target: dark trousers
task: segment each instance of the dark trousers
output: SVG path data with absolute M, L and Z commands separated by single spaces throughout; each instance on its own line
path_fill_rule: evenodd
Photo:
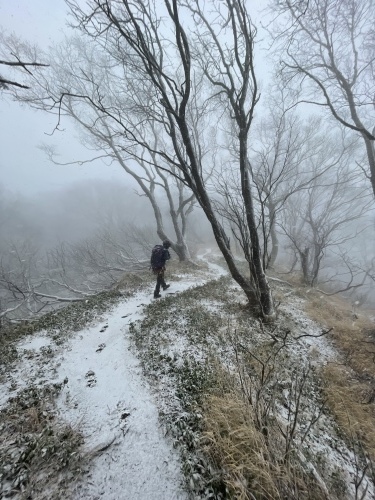
M 165 268 L 161 268 L 163 269 L 157 269 L 153 271 L 156 276 L 157 276 L 156 285 L 154 293 L 155 295 L 159 294 L 160 290 L 160 286 L 161 287 L 164 289 L 166 286 L 165 279 L 164 281 L 164 276 Z

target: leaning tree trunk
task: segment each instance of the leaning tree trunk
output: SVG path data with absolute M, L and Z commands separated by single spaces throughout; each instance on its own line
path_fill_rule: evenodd
M 259 302 L 262 309 L 262 312 L 265 317 L 272 316 L 274 313 L 272 295 L 262 264 L 261 251 L 255 216 L 250 184 L 249 171 L 247 167 L 247 134 L 243 134 L 242 129 L 239 134 L 240 144 L 240 160 L 241 182 L 242 193 L 245 205 L 247 222 L 250 236 L 252 261 L 251 266 L 251 274 L 254 281 L 257 295 L 259 295 Z
M 309 256 L 310 248 L 306 247 L 303 251 L 298 251 L 300 256 L 301 262 L 301 266 L 303 278 L 303 282 L 307 285 L 311 285 L 310 281 L 309 264 L 308 265 L 309 260 Z
M 258 303 L 261 309 L 264 318 L 271 317 L 274 315 L 272 296 L 262 265 L 260 247 L 249 181 L 249 173 L 246 160 L 247 156 L 246 145 L 247 137 L 245 137 L 245 144 L 242 154 L 241 166 L 243 193 L 247 216 L 247 220 L 251 241 L 251 255 L 250 272 L 253 283 L 240 272 L 236 265 L 231 251 L 228 245 L 228 238 L 223 235 L 224 230 L 217 217 L 212 207 L 211 201 L 205 188 L 199 173 L 200 172 L 191 142 L 189 131 L 186 121 L 183 119 L 179 121 L 179 126 L 191 167 L 191 171 L 194 178 L 194 184 L 191 184 L 191 188 L 194 192 L 211 225 L 217 243 L 228 266 L 230 273 L 235 280 L 241 287 L 251 304 Z
M 279 247 L 279 242 L 277 233 L 275 228 L 276 224 L 275 225 L 276 219 L 276 212 L 274 204 L 270 200 L 269 204 L 269 208 L 270 230 L 271 244 L 272 246 L 270 256 L 268 262 L 268 268 L 273 268 L 278 255 Z
M 365 143 L 367 156 L 370 168 L 370 180 L 372 185 L 374 196 L 375 194 L 375 141 L 371 140 L 367 137 L 363 135 L 364 141 Z

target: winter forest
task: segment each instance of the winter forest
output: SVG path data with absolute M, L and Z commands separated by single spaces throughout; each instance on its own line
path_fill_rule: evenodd
M 212 234 L 232 274 L 250 301 L 257 300 L 264 316 L 273 315 L 272 293 L 266 279 L 267 269 L 279 266 L 286 272 L 299 271 L 305 283 L 331 293 L 341 291 L 362 304 L 375 302 L 371 290 L 374 279 L 374 109 L 374 47 L 371 2 L 276 2 L 256 14 L 259 23 L 252 22 L 250 2 L 219 2 L 204 6 L 197 2 L 67 2 L 70 28 L 64 41 L 47 51 L 29 45 L 14 34 L 2 34 L 2 93 L 56 116 L 56 136 L 61 126 L 77 126 L 87 151 L 86 163 L 100 157 L 104 163 L 116 163 L 135 183 L 135 195 L 110 187 L 79 186 L 58 198 L 73 209 L 65 212 L 76 221 L 71 234 L 61 234 L 40 239 L 40 229 L 56 223 L 57 202 L 52 202 L 51 217 L 46 222 L 39 214 L 47 211 L 42 203 L 29 210 L 27 201 L 13 199 L 3 185 L 2 204 L 1 320 L 28 318 L 61 301 L 78 299 L 109 285 L 125 269 L 147 266 L 150 241 L 169 238 L 180 261 L 191 258 L 190 246 L 202 241 L 196 220 L 205 221 L 204 235 Z M 133 226 L 133 207 L 143 207 L 145 219 Z M 240 272 L 234 260 L 238 254 L 247 260 L 248 272 Z M 60 163 L 52 144 L 44 146 L 51 163 Z M 269 75 L 256 70 L 265 58 Z M 99 205 L 94 196 L 101 198 L 100 220 L 95 216 Z M 77 241 L 76 233 L 86 236 Z M 60 219 L 63 227 L 70 224 Z
M 214 251 L 245 304 L 274 343 L 287 340 L 275 332 L 281 303 L 288 301 L 276 288 L 282 283 L 292 283 L 321 300 L 344 300 L 351 314 L 366 310 L 372 323 L 375 299 L 375 2 L 369 0 L 65 0 L 66 27 L 58 42 L 38 47 L 23 37 L 22 30 L 11 32 L 3 25 L 0 35 L 0 107 L 6 103 L 48 117 L 52 125 L 36 145 L 50 167 L 62 173 L 68 169 L 100 165 L 104 179 L 89 178 L 37 197 L 10 190 L 5 179 L 0 179 L 0 334 L 76 304 L 87 302 L 101 293 L 110 293 L 126 275 L 141 276 L 149 273 L 152 246 L 168 238 L 174 265 L 187 269 L 199 267 L 197 256 L 207 249 Z M 297 423 L 297 409 L 282 436 L 286 443 L 282 463 L 294 479 L 290 483 L 240 494 L 232 484 L 221 496 L 212 484 L 212 496 L 199 497 L 195 488 L 193 498 L 371 498 L 363 479 L 372 466 L 371 453 L 355 441 L 357 472 L 355 486 L 348 496 L 340 496 L 338 487 L 331 489 L 319 479 L 315 497 L 300 486 L 292 451 Z M 260 430 L 273 411 L 259 396 L 266 391 L 279 351 L 258 362 L 264 369 L 262 384 L 250 390 Z M 82 152 L 80 158 L 55 144 L 66 129 L 78 136 Z M 120 173 L 122 181 L 116 182 L 104 176 L 109 167 Z M 302 394 L 306 377 L 290 384 Z M 309 417 L 306 433 L 312 428 L 315 416 Z M 261 359 L 251 351 L 252 364 Z M 252 382 L 254 373 L 242 368 Z
M 77 186 L 70 205 L 69 193 L 59 195 L 62 205 L 68 204 L 79 220 L 85 211 L 93 214 L 82 228 L 78 220 L 70 233 L 40 239 L 40 228 L 56 223 L 54 207 L 49 221 L 39 217 L 46 207 L 37 206 L 29 212 L 26 201 L 12 199 L 3 185 L 2 207 L 1 320 L 28 318 L 59 302 L 79 299 L 113 283 L 118 272 L 147 265 L 150 241 L 169 238 L 180 261 L 191 258 L 191 246 L 203 239 L 196 231 L 197 218 L 207 221 L 204 235 L 211 232 L 233 276 L 251 302 L 255 299 L 265 317 L 274 314 L 272 294 L 266 279 L 266 270 L 281 265 L 285 272 L 299 271 L 305 284 L 323 289 L 327 293 L 344 292 L 356 302 L 373 304 L 374 258 L 374 214 L 373 209 L 375 160 L 374 145 L 374 47 L 371 2 L 275 2 L 257 14 L 258 23 L 253 22 L 247 2 L 218 2 L 203 7 L 199 2 L 67 2 L 70 28 L 64 41 L 47 51 L 29 45 L 14 34 L 2 34 L 2 93 L 56 116 L 55 135 L 61 126 L 77 126 L 87 151 L 86 163 L 99 157 L 105 162 L 115 162 L 136 184 L 134 202 L 109 185 L 96 192 L 102 204 L 99 222 L 93 186 Z M 132 207 L 144 206 L 145 220 L 134 225 Z M 53 164 L 59 161 L 53 145 L 45 145 L 45 153 Z M 240 272 L 235 261 L 237 254 L 246 259 L 248 272 Z M 266 58 L 269 76 L 256 72 L 261 60 Z M 77 241 L 74 232 L 87 236 Z

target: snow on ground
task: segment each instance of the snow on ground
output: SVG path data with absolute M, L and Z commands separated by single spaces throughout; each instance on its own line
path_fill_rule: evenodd
M 152 302 L 152 288 L 133 297 L 110 311 L 102 324 L 80 331 L 70 343 L 69 350 L 64 353 L 60 361 L 59 379 L 69 379 L 58 405 L 64 419 L 83 430 L 87 450 L 94 453 L 109 446 L 94 459 L 88 475 L 75 489 L 74 498 L 94 499 L 100 495 L 109 500 L 183 499 L 188 497 L 182 487 L 183 478 L 181 474 L 178 454 L 164 436 L 158 422 L 158 412 L 150 389 L 142 375 L 138 360 L 130 349 L 128 334 L 129 323 L 142 318 L 142 307 Z M 166 295 L 176 293 L 206 282 L 202 279 L 193 283 L 187 281 L 172 283 Z
M 91 459 L 89 468 L 81 481 L 74 486 L 72 498 L 90 500 L 101 498 L 108 500 L 161 500 L 184 499 L 188 497 L 182 485 L 181 463 L 177 452 L 164 434 L 158 419 L 158 411 L 152 390 L 144 377 L 138 360 L 130 348 L 129 325 L 143 317 L 143 307 L 152 301 L 153 287 L 121 302 L 102 316 L 97 324 L 76 332 L 72 338 L 61 345 L 57 345 L 43 331 L 17 344 L 21 360 L 9 380 L 0 387 L 0 408 L 13 395 L 31 381 L 38 384 L 64 381 L 64 387 L 57 403 L 59 412 L 63 419 L 82 432 L 85 438 L 85 449 Z M 322 331 L 301 312 L 302 301 L 292 296 L 287 305 L 281 306 L 285 315 L 296 325 L 300 335 L 318 335 Z M 172 282 L 166 296 L 184 291 L 191 287 L 204 284 L 208 279 L 217 278 L 228 273 L 219 265 L 208 261 L 209 271 L 198 279 L 186 274 L 178 274 L 180 281 Z M 321 363 L 335 358 L 334 350 L 325 337 L 316 338 L 302 337 L 291 348 L 296 355 L 302 354 L 304 344 L 319 351 Z M 313 446 L 314 450 L 323 452 L 332 437 L 323 438 L 322 428 Z M 174 344 L 167 348 L 177 354 L 185 348 L 183 340 L 176 338 Z M 336 453 L 330 451 L 331 461 L 342 467 L 343 449 Z M 202 304 L 214 311 L 217 305 L 213 302 Z M 206 261 L 206 253 L 199 257 Z M 345 467 L 350 469 L 346 460 Z
M 108 447 L 95 458 L 88 475 L 76 489 L 73 498 L 93 499 L 100 495 L 109 500 L 128 499 L 147 499 L 186 498 L 180 484 L 182 480 L 178 455 L 164 437 L 158 423 L 158 413 L 150 389 L 144 380 L 136 357 L 131 353 L 127 336 L 129 322 L 140 315 L 138 308 L 149 299 L 147 294 L 140 294 L 125 303 L 120 304 L 108 314 L 105 323 L 82 331 L 70 342 L 69 350 L 63 354 L 59 371 L 59 379 L 68 379 L 58 405 L 63 418 L 79 428 L 84 432 L 86 450 L 93 453 Z
M 51 343 L 51 339 L 42 332 L 40 332 L 39 335 L 29 338 L 27 338 L 22 341 L 18 344 L 18 348 L 26 351 L 35 350 L 40 350 L 41 348 L 49 346 Z
M 363 482 L 356 495 L 354 485 L 359 472 L 355 470 L 355 465 L 358 459 L 341 438 L 337 435 L 335 422 L 331 416 L 322 414 L 318 423 L 311 431 L 307 443 L 308 452 L 323 458 L 330 469 L 336 468 L 345 478 L 348 489 L 354 498 L 371 499 L 375 498 L 375 489 L 369 477 L 365 476 Z M 304 306 L 305 300 L 292 294 L 288 298 L 288 302 L 280 306 L 280 311 L 293 322 L 296 328 L 295 340 L 288 344 L 288 350 L 298 359 L 313 366 L 321 366 L 338 359 L 338 354 L 329 338 L 322 336 L 322 328 L 312 320 L 308 318 L 304 312 Z M 314 474 L 318 479 L 319 475 L 314 469 Z M 280 408 L 281 416 L 284 410 Z
M 17 346 L 19 357 L 22 361 L 11 372 L 7 374 L 7 381 L 0 385 L 0 409 L 3 408 L 10 398 L 16 395 L 16 393 L 25 388 L 32 382 L 38 384 L 45 382 L 47 377 L 50 379 L 54 377 L 51 371 L 47 376 L 46 371 L 49 371 L 48 360 L 46 356 L 48 349 L 53 349 L 51 340 L 43 331 L 39 333 L 20 341 Z
M 182 488 L 183 478 L 180 470 L 181 466 L 178 454 L 164 435 L 158 420 L 158 412 L 151 389 L 142 374 L 138 360 L 131 351 L 128 336 L 129 323 L 142 318 L 142 308 L 153 300 L 153 287 L 120 303 L 103 315 L 100 323 L 77 332 L 72 339 L 60 346 L 54 345 L 51 339 L 42 332 L 24 340 L 17 345 L 21 361 L 16 367 L 10 379 L 0 389 L 0 407 L 31 381 L 38 385 L 51 382 L 64 382 L 64 387 L 57 403 L 59 412 L 62 418 L 83 433 L 85 440 L 85 450 L 92 458 L 89 469 L 83 479 L 74 487 L 73 498 L 78 499 L 93 500 L 100 497 L 109 500 L 186 499 L 188 494 Z M 192 280 L 191 276 L 184 276 L 182 281 L 171 282 L 171 286 L 165 296 L 184 291 L 191 287 L 204 284 L 212 275 L 206 272 L 206 277 Z M 53 352 L 53 357 L 48 361 L 42 360 L 47 348 Z M 213 274 L 217 274 L 216 265 L 212 265 Z
M 322 337 L 322 328 L 313 321 L 307 317 L 303 310 L 306 301 L 298 297 L 292 295 L 288 297 L 288 302 L 281 305 L 280 310 L 288 317 L 292 320 L 298 331 L 297 337 L 301 336 L 294 345 L 298 348 L 299 344 L 309 346 L 311 350 L 316 350 L 319 364 L 326 363 L 336 358 L 337 356 L 337 352 L 329 340 L 323 335 Z

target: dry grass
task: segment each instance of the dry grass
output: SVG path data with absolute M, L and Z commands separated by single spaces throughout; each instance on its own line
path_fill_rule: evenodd
M 235 498 L 239 500 L 245 500 L 255 498 L 273 499 L 280 498 L 275 480 L 278 472 L 271 469 L 271 464 L 267 457 L 267 447 L 264 436 L 254 427 L 254 420 L 249 407 L 234 394 L 227 394 L 220 396 L 213 396 L 208 399 L 204 414 L 206 431 L 204 435 L 205 451 L 223 472 L 223 480 L 228 490 L 229 498 Z
M 236 378 L 228 376 L 228 373 L 221 373 L 222 385 L 222 392 L 207 397 L 203 408 L 204 430 L 202 442 L 205 452 L 217 469 L 221 471 L 221 481 L 225 485 L 227 497 L 239 500 L 270 500 L 289 499 L 322 500 L 327 498 L 324 492 L 316 481 L 302 466 L 297 457 L 291 456 L 287 459 L 283 458 L 283 439 L 277 425 L 272 425 L 270 421 L 266 432 L 262 432 L 259 428 L 253 406 L 243 397 L 243 393 L 236 383 Z
M 338 297 L 322 297 L 318 292 L 314 292 L 307 305 L 307 312 L 311 318 L 328 328 L 333 328 L 331 337 L 342 356 L 342 364 L 329 364 L 322 372 L 329 406 L 332 410 L 343 433 L 352 441 L 354 433 L 361 442 L 368 454 L 375 460 L 375 326 L 366 313 L 353 313 L 350 304 L 346 301 Z
M 318 292 L 314 292 L 314 296 L 308 303 L 306 310 L 311 318 L 329 328 L 333 328 L 333 338 L 336 344 L 344 355 L 346 364 L 352 368 L 360 378 L 366 379 L 375 377 L 375 325 L 369 318 L 365 312 L 359 314 L 353 312 L 350 304 L 346 301 L 337 297 L 326 297 L 318 296 Z
M 359 382 L 352 378 L 344 366 L 330 364 L 323 369 L 323 374 L 326 384 L 325 391 L 328 405 L 333 411 L 340 428 L 350 440 L 358 438 L 362 441 L 366 449 L 370 452 L 373 459 L 375 458 L 375 417 L 373 404 L 365 404 L 362 399 L 362 395 L 366 391 L 367 385 Z
M 185 413 L 176 419 L 176 412 L 167 410 L 163 416 L 180 448 L 191 494 L 196 498 L 222 498 L 258 500 L 330 500 L 347 498 L 345 477 L 330 464 L 319 462 L 307 446 L 314 440 L 302 444 L 298 430 L 307 428 L 320 402 L 319 395 L 311 390 L 316 381 L 313 373 L 302 391 L 301 381 L 304 370 L 298 359 L 292 359 L 288 352 L 261 336 L 256 322 L 248 312 L 241 311 L 238 305 L 238 295 L 233 293 L 229 282 L 216 281 L 146 307 L 146 316 L 141 323 L 131 327 L 131 334 L 142 356 L 146 374 L 154 379 L 171 380 L 170 386 L 176 388 L 176 395 Z M 200 352 L 198 361 L 186 350 L 184 364 L 169 355 L 168 342 L 174 342 L 177 337 Z M 299 396 L 301 386 L 301 401 L 295 436 L 291 436 L 292 425 L 287 426 L 285 412 L 276 420 L 283 403 L 289 403 L 292 423 L 295 397 Z M 222 304 L 219 314 L 205 311 L 204 303 L 208 300 Z M 250 404 L 249 389 L 254 396 Z M 202 363 L 201 357 L 208 354 Z M 287 447 L 287 438 L 292 444 Z M 168 270 L 173 273 L 172 265 Z

